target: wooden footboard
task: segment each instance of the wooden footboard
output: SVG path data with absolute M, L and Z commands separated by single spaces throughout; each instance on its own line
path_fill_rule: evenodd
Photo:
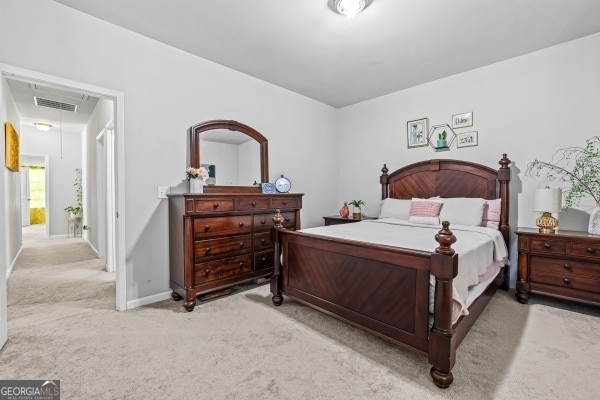
M 434 253 L 352 241 L 326 238 L 301 232 L 287 231 L 275 220 L 276 226 L 272 233 L 275 244 L 275 270 L 270 282 L 274 305 L 281 305 L 285 295 L 367 331 L 429 355 L 432 366 L 432 377 L 439 387 L 448 387 L 452 382 L 455 347 L 452 343 L 452 281 L 458 273 L 458 257 L 450 246 L 456 239 L 445 221 L 442 230 L 435 236 L 439 246 Z M 429 281 L 430 273 L 436 277 L 434 327 L 428 332 Z

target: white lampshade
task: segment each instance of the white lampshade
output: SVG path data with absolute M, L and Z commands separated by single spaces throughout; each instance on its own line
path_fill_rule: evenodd
M 559 213 L 562 209 L 562 191 L 560 188 L 556 189 L 546 188 L 537 189 L 535 193 L 534 207 L 534 211 L 543 212 Z

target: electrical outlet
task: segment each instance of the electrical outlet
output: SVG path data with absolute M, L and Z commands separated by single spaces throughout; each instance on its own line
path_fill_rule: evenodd
M 159 199 L 163 198 L 167 198 L 167 195 L 170 191 L 168 186 L 158 186 L 157 195 L 157 196 Z

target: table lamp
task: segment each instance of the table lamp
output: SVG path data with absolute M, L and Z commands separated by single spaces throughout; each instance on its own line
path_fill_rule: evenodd
M 556 189 L 547 188 L 537 189 L 535 193 L 534 207 L 534 211 L 542 212 L 542 215 L 536 219 L 536 224 L 539 228 L 539 233 L 555 233 L 555 230 L 558 226 L 558 220 L 550 214 L 553 213 L 559 213 L 562 209 L 562 191 L 560 188 Z

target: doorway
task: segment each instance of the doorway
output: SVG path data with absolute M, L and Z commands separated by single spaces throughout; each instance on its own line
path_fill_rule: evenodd
M 126 291 L 126 283 L 124 229 L 122 222 L 124 215 L 124 202 L 122 196 L 117 196 L 124 191 L 124 173 L 118 166 L 124 164 L 124 122 L 123 93 L 115 91 L 40 73 L 16 67 L 0 64 L 0 73 L 3 78 L 18 80 L 64 91 L 72 91 L 78 93 L 82 93 L 111 101 L 114 121 L 112 133 L 114 137 L 111 142 L 114 146 L 106 150 L 111 152 L 111 156 L 107 158 L 111 164 L 107 171 L 111 175 L 110 179 L 106 179 L 106 185 L 111 184 L 110 188 L 105 187 L 101 189 L 111 194 L 111 198 L 107 198 L 111 210 L 115 210 L 110 214 L 106 213 L 103 221 L 97 221 L 98 224 L 103 223 L 106 227 L 106 238 L 107 248 L 111 247 L 114 269 L 116 273 L 116 285 L 115 304 L 117 310 L 127 310 Z M 46 224 L 49 222 L 47 217 Z

